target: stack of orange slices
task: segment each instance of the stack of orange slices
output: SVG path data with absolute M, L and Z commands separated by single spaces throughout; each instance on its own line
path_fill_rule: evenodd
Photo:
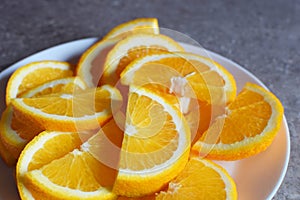
M 160 34 L 156 18 L 141 18 L 127 22 L 116 27 L 100 40 L 83 53 L 75 69 L 69 63 L 57 61 L 43 61 L 30 63 L 16 70 L 8 81 L 6 95 L 7 109 L 3 112 L 0 124 L 0 155 L 9 166 L 16 166 L 16 182 L 21 199 L 63 199 L 146 200 L 225 199 L 230 200 L 237 199 L 238 195 L 234 179 L 221 167 L 212 160 L 238 160 L 257 154 L 268 148 L 279 129 L 283 115 L 283 108 L 279 100 L 269 91 L 253 83 L 247 83 L 238 95 L 235 80 L 232 74 L 218 63 L 206 57 L 186 52 L 180 44 L 170 37 Z

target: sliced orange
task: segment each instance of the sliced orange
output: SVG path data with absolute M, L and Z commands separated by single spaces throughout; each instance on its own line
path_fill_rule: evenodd
M 8 105 L 4 112 L 3 112 L 0 124 L 0 137 L 1 141 L 6 148 L 9 153 L 13 155 L 13 158 L 18 158 L 20 153 L 28 142 L 39 133 L 44 130 L 45 130 L 43 126 L 31 124 L 26 121 L 19 119 L 14 113 L 11 105 Z M 61 92 L 66 93 L 73 93 L 75 87 L 81 88 L 85 90 L 86 86 L 83 81 L 80 80 L 80 78 L 71 77 L 69 78 L 59 79 L 45 83 L 22 94 L 22 97 L 34 97 Z
M 205 156 L 210 159 L 227 160 L 235 160 L 245 158 L 259 153 L 265 150 L 272 142 L 280 127 L 283 116 L 283 108 L 279 100 L 272 93 L 257 85 L 252 83 L 247 83 L 237 97 L 226 109 L 225 115 L 219 116 L 209 128 L 195 144 L 192 149 L 193 154 Z
M 121 82 L 126 85 L 145 85 L 152 84 L 160 85 L 167 88 L 165 92 L 169 94 L 171 93 L 177 96 L 180 100 L 180 109 L 184 114 L 190 126 L 193 143 L 206 131 L 212 120 L 215 116 L 224 113 L 224 109 L 221 109 L 228 103 L 233 101 L 236 95 L 236 84 L 232 75 L 223 67 L 211 59 L 190 53 L 181 53 L 169 53 L 149 55 L 139 59 L 137 59 L 128 65 L 121 74 Z
M 159 34 L 159 29 L 158 20 L 155 18 L 138 18 L 121 24 L 113 28 L 110 32 L 105 35 L 103 39 L 109 39 L 117 37 L 121 37 L 127 36 L 133 33 L 148 33 Z
M 76 74 L 82 78 L 89 87 L 97 86 L 100 79 L 102 75 L 105 61 L 106 57 L 108 53 L 118 41 L 127 36 L 134 33 L 146 33 L 144 32 L 155 34 L 159 34 L 159 29 L 157 19 L 153 18 L 139 18 L 134 20 L 121 24 L 110 31 L 104 38 L 93 45 L 87 50 L 83 54 L 80 58 L 79 62 L 76 68 Z
M 100 162 L 82 148 L 83 142 L 78 133 L 66 132 L 43 132 L 33 139 L 25 148 L 21 155 L 17 165 L 17 180 L 19 192 L 22 199 L 33 199 L 27 197 L 32 197 L 35 199 L 79 199 L 103 199 L 105 200 L 116 199 L 116 195 L 111 192 L 109 187 L 104 187 L 100 184 L 103 180 L 105 176 L 109 176 L 107 167 Z
M 69 93 L 73 93 L 75 89 L 75 87 L 77 87 L 83 90 L 87 88 L 87 87 L 80 77 L 68 77 L 67 78 L 57 79 L 45 83 L 38 86 L 23 93 L 20 97 L 24 98 L 41 96 L 56 93 L 62 93 L 60 92 Z
M 93 87 L 97 86 L 100 79 L 103 73 L 103 70 L 106 57 L 108 53 L 120 39 L 118 38 L 112 38 L 114 39 L 101 40 L 93 45 L 83 53 L 80 59 L 76 68 L 76 72 L 77 76 L 81 77 L 84 81 L 89 87 Z
M 190 131 L 186 121 L 178 109 L 173 105 L 178 103 L 177 99 L 172 95 L 159 96 L 158 94 L 147 88 L 130 87 L 126 116 L 125 132 L 120 157 L 119 171 L 113 188 L 113 192 L 121 196 L 134 197 L 149 195 L 158 191 L 177 175 L 184 167 L 188 159 L 190 146 Z
M 56 79 L 67 77 L 69 77 L 73 75 L 72 67 L 69 63 L 65 62 L 55 61 L 42 61 L 30 63 L 17 69 L 12 75 L 9 80 L 7 84 L 6 93 L 6 104 L 8 105 L 12 98 L 20 97 L 23 93 L 46 82 Z
M 11 105 L 9 105 L 5 110 L 2 115 L 1 121 L 0 124 L 0 137 L 1 141 L 6 148 L 14 158 L 18 158 L 21 152 L 30 139 L 31 139 L 36 135 L 42 131 L 45 130 L 40 126 L 36 126 L 25 121 L 19 119 L 13 115 L 13 109 Z
M 233 101 L 236 95 L 236 84 L 232 75 L 222 66 L 211 59 L 190 53 L 181 53 L 178 52 L 174 53 L 168 53 L 149 55 L 139 59 L 137 59 L 128 65 L 121 74 L 121 82 L 126 85 L 134 84 L 135 85 L 143 85 L 151 83 L 159 84 L 169 88 L 169 93 L 174 93 L 180 97 L 186 97 L 197 98 L 201 101 L 214 105 L 216 104 L 221 105 Z
M 132 61 L 137 58 L 157 53 L 180 51 L 184 51 L 183 47 L 182 47 L 175 41 L 169 37 L 163 35 L 147 34 L 135 34 L 131 35 L 117 43 L 108 54 L 104 65 L 104 69 L 103 76 L 101 79 L 101 84 L 108 84 L 115 85 L 119 80 L 120 75 L 124 68 Z
M 74 93 L 70 94 L 60 93 L 53 94 L 32 98 L 17 98 L 12 100 L 12 104 L 15 113 L 18 118 L 25 121 L 42 126 L 47 130 L 74 131 L 93 129 L 97 129 L 102 124 L 109 120 L 112 115 L 112 106 L 114 106 L 121 103 L 122 98 L 118 90 L 110 86 L 106 85 L 99 88 L 92 88 L 85 90 L 74 90 Z
M 190 160 L 182 172 L 173 180 L 169 184 L 167 191 L 162 191 L 157 195 L 156 200 L 189 200 L 193 199 L 202 200 L 212 199 L 221 200 L 237 200 L 237 193 L 235 184 L 233 180 L 227 172 L 223 168 L 216 164 L 208 160 L 197 158 L 195 157 Z

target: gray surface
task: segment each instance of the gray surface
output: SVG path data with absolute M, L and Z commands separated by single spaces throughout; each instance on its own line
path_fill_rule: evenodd
M 300 199 L 300 151 L 299 147 L 300 139 L 300 97 L 299 93 L 300 77 L 300 1 L 294 0 L 287 0 L 225 1 L 203 1 L 191 0 L 187 1 L 157 0 L 153 1 L 133 0 L 128 1 L 114 0 L 110 1 L 86 0 L 63 1 L 59 0 L 33 0 L 27 1 L 1 0 L 0 5 L 0 66 L 3 67 L 40 50 L 65 42 L 77 39 L 89 37 L 102 36 L 111 28 L 120 23 L 138 17 L 157 17 L 161 26 L 179 31 L 188 35 L 205 47 L 237 62 L 250 71 L 267 85 L 283 102 L 291 136 L 291 158 L 286 177 L 274 199 Z

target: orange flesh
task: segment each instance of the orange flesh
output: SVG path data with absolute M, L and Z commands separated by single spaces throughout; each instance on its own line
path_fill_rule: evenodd
M 126 126 L 126 133 L 123 140 L 120 164 L 121 169 L 141 170 L 154 167 L 156 165 L 162 164 L 164 161 L 169 159 L 177 148 L 178 142 L 178 134 L 175 128 L 176 127 L 170 115 L 166 112 L 165 112 L 163 107 L 155 101 L 145 96 L 139 96 L 135 93 L 131 93 L 129 97 L 129 103 L 127 109 Z
M 28 171 L 35 170 L 33 169 L 38 169 L 43 166 L 51 162 L 56 159 L 60 158 L 77 148 L 82 144 L 82 142 L 78 134 L 76 133 L 72 133 L 68 134 L 64 134 L 56 136 L 47 141 L 43 146 L 43 148 L 41 148 L 36 152 L 35 153 L 29 165 L 28 166 Z
M 50 68 L 44 68 L 40 69 L 37 69 L 33 72 L 35 73 L 30 73 L 22 80 L 22 84 L 19 86 L 18 91 L 18 96 L 16 97 L 20 97 L 22 94 L 23 93 L 29 90 L 46 82 L 57 79 L 67 77 L 69 77 L 73 75 L 73 72 L 70 70 L 66 70 Z M 33 79 L 34 81 L 34 82 L 32 81 Z
M 93 156 L 86 152 L 82 152 L 76 149 L 72 152 L 59 159 L 55 160 L 41 168 L 43 174 L 48 177 L 50 181 L 56 184 L 61 186 L 66 187 L 73 189 L 79 189 L 82 191 L 94 191 L 102 187 L 97 179 L 101 179 L 100 175 L 103 175 L 103 168 L 100 162 L 96 160 Z M 80 173 L 78 171 L 80 168 Z
M 168 52 L 169 51 L 165 48 L 160 46 L 158 46 L 153 45 L 148 47 L 144 46 L 135 47 L 129 50 L 125 56 L 120 59 L 116 72 L 117 76 L 119 77 L 122 72 L 127 65 L 135 59 L 141 57 L 145 57 L 143 56 L 149 55 L 166 52 Z
M 155 198 L 158 200 L 172 200 L 176 199 L 180 200 L 199 199 L 226 199 L 225 185 L 219 174 L 214 170 L 205 166 L 202 162 L 196 161 L 192 158 L 188 163 L 183 171 L 169 184 L 169 188 L 166 192 L 162 192 Z M 215 189 L 218 188 L 218 190 Z
M 241 141 L 246 138 L 255 136 L 261 133 L 264 128 L 266 127 L 272 112 L 270 105 L 264 101 L 264 97 L 257 93 L 248 90 L 244 90 L 239 94 L 234 102 L 228 106 L 227 114 L 225 118 L 220 118 L 209 128 L 208 133 L 211 134 L 219 135 L 217 143 L 231 144 L 232 143 Z M 204 142 L 209 143 L 209 141 L 206 137 L 207 133 L 200 139 L 206 141 Z
M 178 78 L 185 79 L 187 83 L 184 87 L 185 92 L 184 96 L 193 98 L 197 98 L 202 101 L 210 103 L 213 102 L 217 102 L 224 98 L 225 92 L 223 87 L 225 84 L 225 80 L 215 71 L 211 71 L 209 67 L 203 63 L 195 60 L 187 60 L 183 58 L 177 57 L 173 57 L 169 58 L 163 58 L 157 61 L 149 62 L 140 67 L 135 73 L 133 80 L 134 85 L 141 85 L 149 83 L 157 83 L 165 86 L 172 89 L 172 78 Z M 176 95 L 184 95 L 177 92 Z
M 24 103 L 31 107 L 38 109 L 45 113 L 71 117 L 75 116 L 76 117 L 80 117 L 93 114 L 96 112 L 100 112 L 109 107 L 111 102 L 110 95 L 108 91 L 104 90 L 96 89 L 97 90 L 91 89 L 83 92 L 77 93 L 70 95 L 61 93 L 56 95 L 38 97 L 36 98 L 23 98 Z
M 20 120 L 14 115 L 13 114 L 11 124 L 11 128 L 18 133 L 20 137 L 27 140 L 31 140 L 32 139 L 38 134 L 44 130 L 43 128 L 35 125 L 30 124 L 27 122 Z

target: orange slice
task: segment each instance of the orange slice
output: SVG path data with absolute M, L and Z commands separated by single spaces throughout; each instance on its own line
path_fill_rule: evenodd
M 65 62 L 53 61 L 41 61 L 37 62 L 30 63 L 17 69 L 12 75 L 9 80 L 7 84 L 6 93 L 6 104 L 8 105 L 12 98 L 20 97 L 23 93 L 46 82 L 56 79 L 73 76 L 72 68 L 70 64 Z
M 1 141 L 6 148 L 9 153 L 16 159 L 18 158 L 21 152 L 30 139 L 31 139 L 39 133 L 44 130 L 42 127 L 29 124 L 25 121 L 20 120 L 13 115 L 13 110 L 11 105 L 9 105 L 5 110 L 2 115 L 1 121 L 0 124 L 0 137 Z M 20 136 L 22 135 L 23 137 Z
M 20 120 L 14 113 L 11 105 L 8 105 L 4 112 L 3 112 L 0 124 L 0 137 L 1 141 L 6 148 L 7 151 L 11 154 L 13 158 L 18 158 L 21 152 L 27 143 L 34 137 L 39 133 L 44 130 L 44 127 L 42 126 L 30 124 L 26 121 Z M 62 92 L 66 94 L 69 93 L 73 93 L 76 86 L 81 89 L 85 89 L 86 87 L 84 83 L 80 78 L 70 77 L 71 78 L 66 78 L 54 80 L 41 85 L 22 94 L 22 97 L 38 97 L 44 95 L 55 93 Z
M 230 102 L 233 101 L 236 95 L 236 84 L 232 75 L 223 67 L 214 61 L 205 57 L 189 53 L 183 53 L 178 52 L 174 53 L 169 53 L 149 55 L 135 60 L 127 66 L 121 74 L 121 82 L 126 85 L 146 85 L 153 84 L 160 85 L 166 88 L 166 93 L 176 95 L 180 100 L 180 108 L 187 120 L 191 129 L 192 139 L 193 143 L 199 139 L 209 126 L 213 118 L 218 115 L 224 113 L 224 106 Z
M 188 159 L 190 146 L 190 132 L 187 123 L 181 113 L 174 105 L 178 103 L 177 99 L 172 95 L 159 96 L 159 95 L 147 88 L 130 87 L 130 93 L 128 99 L 126 117 L 125 132 L 120 157 L 119 171 L 113 188 L 113 192 L 121 196 L 134 197 L 149 195 L 158 191 L 177 175 L 184 167 Z
M 78 77 L 66 77 L 68 78 L 57 79 L 45 83 L 38 86 L 23 93 L 20 97 L 25 98 L 32 97 L 36 97 L 51 94 L 64 92 L 65 93 L 74 93 L 72 92 L 76 89 L 74 88 L 77 87 L 83 90 L 87 88 L 87 87 L 83 81 Z
M 233 180 L 227 172 L 223 168 L 216 164 L 208 160 L 197 158 L 191 158 L 183 171 L 173 180 L 169 184 L 167 191 L 162 191 L 157 195 L 156 200 L 188 200 L 192 199 L 203 200 L 209 199 L 228 200 L 237 200 L 237 193 L 235 184 Z
M 118 82 L 120 74 L 127 65 L 132 61 L 137 58 L 152 54 L 165 52 L 184 51 L 183 47 L 182 47 L 176 42 L 172 39 L 168 37 L 163 35 L 145 34 L 133 34 L 122 40 L 116 44 L 108 54 L 104 65 L 104 69 L 103 76 L 101 79 L 101 84 L 109 84 L 114 85 Z
M 85 90 L 78 89 L 74 90 L 74 93 L 70 94 L 61 93 L 46 95 L 34 98 L 17 98 L 12 100 L 12 104 L 16 116 L 20 119 L 43 127 L 47 130 L 74 131 L 80 130 L 97 129 L 102 124 L 106 122 L 112 115 L 112 107 L 121 102 L 122 98 L 118 90 L 110 86 L 106 85 L 99 88 L 92 88 Z
M 19 192 L 22 199 L 81 199 L 103 199 L 105 200 L 116 199 L 116 195 L 111 192 L 109 187 L 104 187 L 100 184 L 103 177 L 108 176 L 107 171 L 107 167 L 97 160 L 89 153 L 82 148 L 83 142 L 78 133 L 66 132 L 43 132 L 33 139 L 25 148 L 21 155 L 17 165 L 17 180 Z
M 136 33 L 146 33 L 144 32 L 155 34 L 159 34 L 159 29 L 157 19 L 153 18 L 140 18 L 121 24 L 110 31 L 104 38 L 93 45 L 87 50 L 83 54 L 80 58 L 79 62 L 76 68 L 76 74 L 83 79 L 86 84 L 90 87 L 97 86 L 100 79 L 102 75 L 105 61 L 107 55 L 116 43 L 125 37 L 131 34 Z
M 116 37 L 120 37 L 122 38 L 129 35 L 133 33 L 146 33 L 159 34 L 159 29 L 158 20 L 155 18 L 138 18 L 121 24 L 113 28 L 110 32 L 105 35 L 103 39 L 108 39 Z
M 174 53 L 168 53 L 149 55 L 139 59 L 137 59 L 128 65 L 121 74 L 121 82 L 126 85 L 134 84 L 135 85 L 142 85 L 154 83 L 162 85 L 168 88 L 170 93 L 174 93 L 180 97 L 184 97 L 197 98 L 201 101 L 214 105 L 216 104 L 221 105 L 233 101 L 236 95 L 236 84 L 232 75 L 222 66 L 211 59 L 190 53 L 183 53 L 178 52 Z
M 192 150 L 193 154 L 205 156 L 208 158 L 222 160 L 235 160 L 245 158 L 259 153 L 260 152 L 265 150 L 272 142 L 280 127 L 283 116 L 283 108 L 279 100 L 272 93 L 261 87 L 251 83 L 247 83 L 244 88 L 237 97 L 226 109 L 225 115 L 219 116 L 209 128 L 195 144 Z

